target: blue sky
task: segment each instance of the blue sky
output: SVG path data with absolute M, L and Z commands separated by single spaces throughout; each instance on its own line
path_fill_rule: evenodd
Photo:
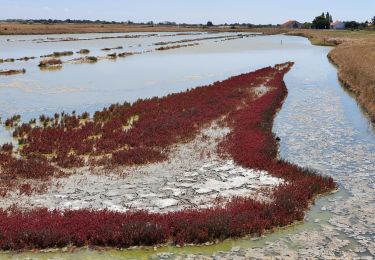
M 46 18 L 65 19 L 70 18 L 74 19 L 107 20 L 125 21 L 129 20 L 136 21 L 170 21 L 194 23 L 204 23 L 211 19 L 214 23 L 236 22 L 257 23 L 282 23 L 287 20 L 294 19 L 301 21 L 310 21 L 317 15 L 324 11 L 331 11 L 334 20 L 354 20 L 363 21 L 368 20 L 375 15 L 375 0 L 292 0 L 231 0 L 133 0 L 19 0 L 0 0 L 0 19 L 17 18 Z

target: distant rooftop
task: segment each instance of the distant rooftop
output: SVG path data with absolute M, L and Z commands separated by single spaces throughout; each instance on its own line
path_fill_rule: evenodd
M 331 26 L 335 26 L 343 23 L 342 21 L 337 21 L 339 20 L 336 21 L 331 23 Z
M 295 20 L 290 20 L 281 25 L 281 27 L 288 28 L 301 28 L 302 26 L 303 25 L 299 22 Z

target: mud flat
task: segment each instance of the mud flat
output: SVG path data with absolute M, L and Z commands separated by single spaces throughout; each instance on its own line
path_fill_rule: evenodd
M 54 252 L 27 253 L 23 254 L 5 253 L 0 256 L 4 259 L 21 258 L 82 258 L 107 259 L 111 257 L 118 258 L 140 258 L 152 255 L 159 259 L 205 259 L 222 258 L 241 259 L 252 256 L 269 259 L 278 257 L 291 258 L 326 258 L 331 259 L 344 258 L 348 259 L 355 258 L 372 259 L 371 251 L 374 245 L 372 240 L 374 227 L 373 222 L 373 182 L 375 169 L 373 164 L 375 151 L 374 133 L 366 118 L 355 103 L 343 90 L 337 82 L 337 71 L 328 63 L 326 56 L 330 49 L 323 47 L 312 47 L 307 40 L 298 37 L 276 36 L 247 39 L 244 43 L 249 47 L 254 40 L 264 47 L 271 42 L 279 44 L 282 39 L 284 43 L 283 47 L 276 46 L 276 51 L 258 51 L 243 52 L 235 58 L 215 59 L 213 63 L 210 56 L 202 60 L 203 66 L 186 74 L 199 76 L 201 71 L 208 73 L 213 71 L 224 73 L 221 69 L 227 67 L 231 69 L 235 68 L 236 74 L 248 71 L 249 67 L 258 68 L 287 59 L 295 60 L 296 64 L 286 78 L 289 94 L 281 110 L 278 114 L 273 132 L 280 138 L 280 157 L 301 166 L 317 169 L 320 173 L 333 176 L 340 186 L 340 191 L 333 195 L 318 199 L 306 216 L 304 221 L 271 234 L 267 233 L 258 238 L 246 238 L 238 240 L 229 240 L 211 246 L 151 248 L 128 250 L 111 250 L 107 252 L 84 249 L 68 253 L 65 249 Z M 2 119 L 13 115 L 10 104 L 5 103 Z M 52 116 L 55 111 L 61 111 L 57 106 L 53 109 L 34 113 L 31 117 L 38 117 L 40 113 L 47 113 Z M 10 96 L 20 104 L 29 100 L 27 95 L 20 100 L 18 94 Z M 235 40 L 227 44 L 225 51 L 239 47 Z M 189 69 L 183 64 L 196 61 L 186 58 L 178 65 L 185 70 Z M 216 60 L 222 60 L 221 65 L 210 71 L 205 70 L 214 65 Z M 74 108 L 58 103 L 64 99 L 60 98 L 53 101 L 70 111 Z M 118 92 L 111 88 L 114 94 L 122 97 L 124 91 Z M 179 92 L 182 88 L 172 88 L 169 92 Z M 111 87 L 101 83 L 107 87 L 100 90 L 104 93 Z M 168 68 L 167 71 L 179 72 L 179 69 Z M 111 104 L 118 100 L 100 101 Z M 170 78 L 171 73 L 166 73 L 163 78 Z M 142 92 L 137 92 L 136 98 L 142 96 Z M 101 109 L 99 105 L 89 112 Z M 224 79 L 216 76 L 212 81 Z M 111 75 L 116 86 L 115 75 Z M 25 56 L 24 52 L 16 56 Z M 158 93 L 161 97 L 165 92 Z M 162 60 L 169 60 L 164 56 Z M 236 66 L 242 62 L 243 66 Z M 111 66 L 116 64 L 108 62 Z M 132 82 L 131 85 L 140 84 Z M 40 100 L 45 100 L 43 95 Z
M 0 70 L 0 75 L 8 76 L 11 75 L 22 74 L 26 73 L 26 70 L 24 69 L 20 69 L 18 70 Z
M 261 201 L 270 200 L 268 190 L 283 183 L 283 179 L 272 177 L 266 172 L 247 169 L 237 165 L 231 160 L 222 159 L 217 153 L 218 143 L 230 132 L 229 128 L 215 124 L 205 129 L 191 142 L 178 145 L 174 148 L 168 161 L 144 166 L 117 168 L 115 172 L 109 171 L 104 175 L 100 173 L 103 169 L 92 170 L 88 169 L 80 169 L 73 176 L 53 180 L 50 189 L 45 194 L 21 195 L 14 193 L 2 200 L 2 208 L 6 209 L 18 201 L 17 207 L 24 209 L 31 209 L 37 207 L 45 207 L 49 209 L 68 210 L 76 210 L 86 208 L 97 210 L 105 209 L 124 212 L 131 210 L 147 210 L 151 212 L 164 212 L 188 209 L 208 208 L 227 201 L 235 196 L 250 196 Z
M 283 78 L 294 63 L 285 63 L 228 79 L 222 82 L 165 97 L 139 101 L 133 104 L 114 105 L 96 113 L 92 122 L 87 113 L 80 115 L 55 115 L 54 119 L 42 115 L 39 120 L 43 127 L 36 127 L 25 123 L 15 128 L 13 136 L 22 140 L 22 145 L 15 152 L 10 145 L 3 146 L 0 153 L 1 177 L 5 179 L 11 174 L 19 181 L 23 179 L 27 182 L 20 186 L 19 194 L 14 190 L 8 190 L 3 196 L 9 205 L 24 193 L 30 197 L 27 202 L 0 212 L 2 216 L 1 228 L 8 235 L 0 240 L 0 248 L 5 249 L 26 249 L 59 247 L 69 245 L 81 246 L 85 245 L 125 247 L 140 245 L 202 243 L 247 235 L 260 235 L 265 231 L 301 220 L 311 201 L 319 194 L 334 190 L 336 186 L 332 179 L 277 159 L 277 140 L 271 132 L 273 117 L 287 93 Z M 32 183 L 44 180 L 53 181 L 60 178 L 47 195 L 33 195 Z M 125 178 L 125 182 L 107 173 L 112 171 Z M 48 229 L 48 239 L 37 238 Z M 99 191 L 92 191 L 92 187 L 96 182 Z M 191 157 L 191 164 L 181 169 L 182 164 L 188 163 Z M 124 167 L 137 167 L 129 172 Z M 17 232 L 16 226 L 22 229 L 22 233 Z M 23 158 L 14 157 L 18 152 Z M 140 134 L 145 138 L 133 138 Z M 59 211 L 47 211 L 55 207 Z M 75 229 L 77 225 L 84 228 L 79 230 Z
M 34 39 L 28 40 L 29 41 L 37 43 L 51 43 L 62 42 L 81 41 L 86 41 L 103 40 L 122 39 L 131 39 L 144 38 L 158 36 L 158 34 L 140 34 L 138 35 L 129 35 L 109 36 L 88 38 L 80 38 L 70 37 L 64 38 L 60 37 L 56 38 L 49 37 L 46 39 Z M 26 41 L 26 40 L 18 40 L 21 41 Z
M 196 46 L 200 44 L 198 43 L 193 43 L 195 44 L 178 45 L 165 46 L 154 49 L 157 51 L 163 51 L 173 49 L 183 48 Z
M 215 36 L 199 38 L 189 39 L 184 39 L 176 41 L 171 41 L 163 42 L 165 41 L 154 43 L 154 45 L 162 45 L 175 44 L 191 42 L 213 40 L 221 40 L 219 39 L 225 40 L 232 39 L 230 40 L 238 39 L 246 37 L 254 37 L 258 35 L 252 34 L 238 34 L 234 36 Z
M 74 55 L 74 52 L 72 51 L 63 51 L 61 52 L 53 52 L 52 54 L 42 55 L 41 58 L 47 58 L 51 57 L 58 58 L 64 56 L 70 56 Z
M 66 61 L 66 63 L 74 64 L 91 63 L 95 63 L 99 61 L 98 57 L 92 56 L 88 56 L 84 57 L 77 58 L 70 60 Z
M 122 46 L 118 46 L 116 47 L 110 47 L 109 49 L 109 47 L 101 49 L 103 51 L 108 51 L 122 49 L 124 48 Z
M 20 58 L 12 58 L 0 59 L 0 63 L 10 62 L 11 64 L 11 62 L 20 61 L 26 61 L 34 59 L 36 59 L 36 57 L 24 57 Z
M 40 61 L 38 66 L 41 68 L 59 67 L 62 67 L 63 63 L 60 59 L 57 59 L 54 58 L 50 59 L 45 59 Z

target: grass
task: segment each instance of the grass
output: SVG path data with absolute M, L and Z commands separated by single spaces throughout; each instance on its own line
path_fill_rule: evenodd
M 308 37 L 312 44 L 323 46 L 336 46 L 329 54 L 328 57 L 337 67 L 340 81 L 348 88 L 355 93 L 358 101 L 367 112 L 373 121 L 375 121 L 375 30 L 358 31 L 338 30 L 340 31 L 326 30 L 296 30 L 288 32 L 288 34 Z
M 339 72 L 339 77 L 343 84 L 355 93 L 358 98 L 359 103 L 368 111 L 373 121 L 375 121 L 375 41 L 361 41 L 353 43 L 340 45 L 329 53 L 329 57 L 333 63 L 337 65 Z

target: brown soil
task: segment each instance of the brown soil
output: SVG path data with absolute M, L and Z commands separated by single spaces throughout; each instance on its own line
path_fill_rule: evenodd
M 0 34 L 5 35 L 21 35 L 44 34 L 65 34 L 88 33 L 117 33 L 140 32 L 197 32 L 201 31 L 214 32 L 237 31 L 246 32 L 246 31 L 272 33 L 280 33 L 281 29 L 252 29 L 245 27 L 239 27 L 231 30 L 229 27 L 222 28 L 218 27 L 206 28 L 202 26 L 161 26 L 157 25 L 153 26 L 145 25 L 100 24 L 34 24 L 8 23 L 2 22 L 0 25 Z

